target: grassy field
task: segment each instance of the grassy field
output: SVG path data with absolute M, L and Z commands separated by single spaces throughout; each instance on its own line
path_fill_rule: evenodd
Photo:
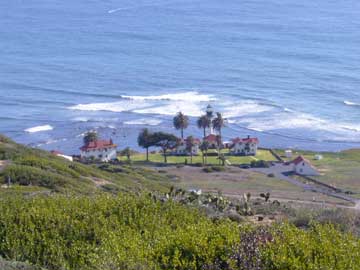
M 0 168 L 0 196 L 9 195 L 19 193 L 29 195 L 50 192 L 61 193 L 92 194 L 104 191 L 115 193 L 122 191 L 138 191 L 143 190 L 166 192 L 169 188 L 169 179 L 153 170 L 146 168 L 133 168 L 127 165 L 112 165 L 108 164 L 96 165 L 86 165 L 76 162 L 71 162 L 59 157 L 57 157 L 45 151 L 25 147 L 0 136 L 0 160 L 4 160 L 1 164 L 7 163 Z M 6 184 L 10 176 L 12 187 L 8 189 Z
M 256 156 L 232 156 L 228 155 L 228 150 L 222 150 L 222 152 L 226 157 L 227 159 L 232 165 L 247 164 L 254 160 L 258 160 L 275 161 L 275 159 L 271 153 L 267 150 L 259 150 Z M 168 164 L 184 164 L 186 159 L 190 164 L 190 156 L 168 156 Z M 162 154 L 158 153 L 154 154 L 149 154 L 149 161 L 156 163 L 160 163 L 164 162 L 164 158 Z M 143 153 L 132 155 L 131 160 L 134 162 L 142 162 L 146 159 L 146 155 Z M 219 164 L 219 161 L 216 156 L 207 157 L 207 163 L 212 165 Z M 193 163 L 202 163 L 202 155 L 201 153 L 197 156 L 193 156 Z M 124 161 L 128 159 L 122 156 L 118 158 L 122 161 Z M 208 152 L 211 153 L 211 151 Z
M 336 153 L 321 153 L 324 159 L 320 160 L 315 160 L 314 158 L 317 153 L 306 151 L 299 151 L 294 154 L 294 158 L 298 155 L 302 155 L 310 161 L 321 172 L 321 176 L 313 177 L 316 179 L 339 188 L 357 193 L 354 197 L 360 198 L 360 149 L 354 149 Z M 283 155 L 283 151 L 278 150 L 277 152 L 281 155 Z

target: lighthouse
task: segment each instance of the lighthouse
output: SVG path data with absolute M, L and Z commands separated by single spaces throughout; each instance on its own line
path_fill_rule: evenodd
M 210 126 L 208 132 L 207 136 L 208 135 L 212 135 L 211 134 L 215 135 L 214 129 L 213 126 L 213 119 L 215 118 L 214 113 L 213 107 L 209 104 L 206 109 L 206 115 L 210 120 Z

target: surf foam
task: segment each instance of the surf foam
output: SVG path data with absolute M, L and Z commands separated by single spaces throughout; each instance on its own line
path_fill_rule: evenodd
M 141 125 L 156 126 L 162 123 L 162 121 L 157 119 L 147 119 L 144 118 L 140 119 L 133 120 L 127 121 L 125 121 L 124 124 L 129 125 Z
M 344 104 L 350 106 L 360 106 L 360 103 L 358 103 L 350 101 L 344 101 Z
M 34 133 L 46 131 L 53 130 L 53 127 L 49 125 L 43 125 L 41 126 L 37 126 L 26 129 L 23 131 L 30 133 Z

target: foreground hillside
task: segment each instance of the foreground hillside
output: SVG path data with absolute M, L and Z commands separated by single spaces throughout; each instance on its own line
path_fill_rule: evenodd
M 8 260 L 24 261 L 51 269 L 182 269 L 264 269 L 268 270 L 299 269 L 359 269 L 360 261 L 360 240 L 348 233 L 341 233 L 330 225 L 313 225 L 307 230 L 298 229 L 294 225 L 282 224 L 261 228 L 238 224 L 227 219 L 210 219 L 195 209 L 183 206 L 172 201 L 162 202 L 148 196 L 122 195 L 117 197 L 101 195 L 91 198 L 82 196 L 78 197 L 66 197 L 62 196 L 7 199 L 0 201 L 0 255 Z
M 169 189 L 169 179 L 163 174 L 150 169 L 133 167 L 126 165 L 87 165 L 69 162 L 43 151 L 21 146 L 4 137 L 0 138 L 0 270 L 36 270 L 40 269 L 55 270 L 105 270 L 124 269 L 233 270 L 336 269 L 360 269 L 360 240 L 354 232 L 359 220 L 352 213 L 346 216 L 342 212 L 326 212 L 331 218 L 308 219 L 310 210 L 306 209 L 306 216 L 293 223 L 286 218 L 261 226 L 246 222 L 244 218 L 258 212 L 281 211 L 282 215 L 294 211 L 272 200 L 262 203 L 258 201 L 237 203 L 218 196 L 205 194 L 200 196 L 173 188 Z M 348 226 L 337 226 L 339 219 Z
M 167 178 L 149 169 L 133 168 L 126 166 L 105 165 L 99 166 L 84 165 L 76 162 L 71 162 L 41 150 L 29 148 L 15 143 L 7 138 L 0 135 L 0 159 L 3 165 L 0 164 L 0 178 L 3 186 L 0 190 L 0 193 L 8 193 L 21 191 L 33 194 L 40 193 L 50 193 L 52 192 L 59 193 L 95 194 L 104 191 L 116 193 L 120 191 L 141 191 L 145 190 L 158 191 L 167 191 L 169 187 Z M 13 187 L 11 190 L 5 189 L 4 184 L 8 182 L 9 178 Z

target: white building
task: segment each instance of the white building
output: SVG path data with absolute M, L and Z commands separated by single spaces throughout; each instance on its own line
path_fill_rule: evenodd
M 109 141 L 105 140 L 97 140 L 89 143 L 80 148 L 80 154 L 82 159 L 89 159 L 94 158 L 92 159 L 100 160 L 103 162 L 107 162 L 111 160 L 115 160 L 117 157 L 117 145 L 113 143 L 114 142 L 110 139 Z
M 306 159 L 302 156 L 300 156 L 288 164 L 291 166 L 293 166 L 293 171 L 298 174 L 301 175 L 312 176 L 316 176 L 320 175 L 319 171 Z
M 232 140 L 232 144 L 230 148 L 230 154 L 237 155 L 249 156 L 251 155 L 255 156 L 257 153 L 259 142 L 258 138 L 250 138 L 250 136 L 246 137 L 248 138 L 236 138 Z
M 182 155 L 186 156 L 191 155 L 191 154 L 187 146 L 188 142 L 187 143 L 187 139 L 182 139 L 178 144 L 175 150 L 175 153 L 173 154 L 181 156 Z M 197 155 L 199 154 L 199 150 L 200 144 L 201 143 L 199 139 L 194 139 L 194 144 L 191 149 L 192 155 Z
M 288 158 L 292 158 L 293 154 L 292 150 L 288 149 L 289 150 L 285 150 L 285 157 Z

